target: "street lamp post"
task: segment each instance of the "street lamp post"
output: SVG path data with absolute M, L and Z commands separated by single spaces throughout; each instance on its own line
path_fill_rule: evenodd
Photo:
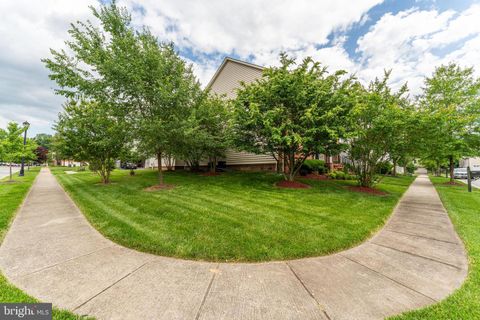
M 22 123 L 25 129 L 24 134 L 24 142 L 23 140 L 24 147 L 24 149 L 26 145 L 26 141 L 27 131 L 30 124 L 26 121 Z M 25 160 L 23 155 L 22 154 L 21 166 L 20 173 L 19 171 L 19 176 L 24 176 L 24 164 Z

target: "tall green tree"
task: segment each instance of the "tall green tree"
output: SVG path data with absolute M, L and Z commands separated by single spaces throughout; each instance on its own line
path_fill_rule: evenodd
M 398 139 L 403 139 L 398 134 L 398 127 L 404 124 L 404 111 L 401 106 L 402 101 L 405 97 L 408 88 L 404 86 L 397 92 L 393 92 L 387 83 L 391 72 L 386 72 L 383 78 L 374 80 L 365 88 L 358 84 L 356 92 L 357 100 L 354 106 L 351 110 L 350 115 L 348 146 L 348 154 L 358 179 L 360 185 L 366 187 L 371 187 L 376 183 L 375 176 L 377 170 L 377 166 L 382 162 L 389 159 L 389 152 L 395 152 L 390 145 Z
M 37 146 L 33 140 L 28 139 L 26 144 L 24 146 L 23 134 L 27 128 L 21 126 L 15 122 L 10 122 L 5 130 L 0 130 L 0 158 L 4 161 L 9 163 L 9 178 L 11 182 L 13 180 L 12 169 L 13 163 L 19 163 L 22 159 L 26 160 L 30 160 L 35 158 L 34 150 L 35 150 Z
M 475 77 L 473 68 L 462 68 L 456 64 L 451 63 L 437 68 L 431 77 L 425 78 L 425 86 L 419 100 L 422 117 L 423 154 L 425 159 L 448 159 L 450 178 L 453 182 L 454 163 L 459 159 L 472 153 L 472 146 L 469 142 L 469 137 L 474 133 L 480 110 L 480 79 Z
M 136 141 L 139 148 L 148 155 L 157 157 L 159 170 L 159 183 L 163 185 L 163 176 L 161 168 L 162 156 L 171 153 L 173 147 L 178 141 L 184 122 L 185 109 L 190 107 L 195 99 L 194 95 L 199 85 L 191 69 L 179 56 L 172 44 L 160 42 L 147 28 L 136 30 L 131 24 L 131 17 L 127 10 L 119 7 L 114 2 L 103 6 L 98 10 L 92 7 L 92 13 L 99 23 L 99 27 L 89 21 L 74 23 L 69 31 L 72 39 L 65 43 L 71 52 L 51 50 L 53 58 L 43 60 L 51 72 L 50 78 L 57 82 L 60 88 L 56 92 L 69 98 L 94 100 L 100 103 L 106 103 L 115 108 L 123 110 L 129 122 L 127 129 Z
M 116 109 L 107 104 L 93 101 L 76 101 L 72 100 L 64 106 L 63 112 L 60 115 L 55 127 L 59 136 L 61 136 L 62 152 L 66 156 L 79 161 L 88 162 L 91 170 L 97 173 L 101 178 L 102 183 L 106 184 L 110 182 L 110 174 L 114 167 L 114 161 L 122 155 L 123 148 L 128 140 L 128 134 L 125 130 L 125 123 L 122 115 L 119 116 L 115 113 Z
M 347 82 L 341 82 L 340 77 L 345 74 L 342 70 L 329 75 L 326 68 L 309 58 L 305 59 L 297 67 L 294 60 L 282 53 L 280 60 L 280 67 L 274 67 L 265 69 L 261 78 L 251 84 L 245 85 L 239 90 L 235 101 L 234 120 L 234 131 L 238 148 L 248 151 L 258 153 L 271 153 L 275 158 L 283 157 L 287 170 L 284 174 L 286 180 L 292 181 L 306 158 L 317 153 L 323 153 L 328 146 L 339 143 L 346 129 L 344 120 L 346 112 L 341 93 Z

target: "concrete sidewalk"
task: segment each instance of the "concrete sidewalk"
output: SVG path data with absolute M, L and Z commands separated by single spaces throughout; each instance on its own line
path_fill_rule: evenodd
M 87 314 L 102 319 L 378 319 L 435 303 L 444 298 L 461 285 L 467 274 L 467 261 L 464 249 L 434 188 L 426 176 L 418 177 L 399 203 L 387 225 L 374 237 L 358 247 L 328 256 L 281 262 L 225 264 L 182 260 L 151 255 L 124 248 L 109 241 L 93 229 L 47 169 L 42 169 L 0 248 L 0 266 L 10 281 L 36 298 L 73 311 L 81 315 Z

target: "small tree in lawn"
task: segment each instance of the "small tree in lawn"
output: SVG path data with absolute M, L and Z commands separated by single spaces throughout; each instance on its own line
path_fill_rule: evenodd
M 345 129 L 343 120 L 344 108 L 339 98 L 338 89 L 344 85 L 339 79 L 344 72 L 328 74 L 326 68 L 308 58 L 296 67 L 293 60 L 282 54 L 280 61 L 282 66 L 264 69 L 262 78 L 248 85 L 244 85 L 239 91 L 234 106 L 234 131 L 236 143 L 239 148 L 248 151 L 258 153 L 271 153 L 275 158 L 283 157 L 288 171 L 284 173 L 285 180 L 292 181 L 306 158 L 315 154 L 324 152 L 326 146 L 339 141 Z
M 350 130 L 348 142 L 348 153 L 351 160 L 360 185 L 366 187 L 372 187 L 375 183 L 375 174 L 379 163 L 388 159 L 390 145 L 397 139 L 403 138 L 396 135 L 398 126 L 403 124 L 404 111 L 401 107 L 402 101 L 407 90 L 405 85 L 398 92 L 394 93 L 387 84 L 389 78 L 390 72 L 387 71 L 383 79 L 376 79 L 366 88 L 358 87 L 357 93 L 357 101 L 351 112 Z
M 406 174 L 406 165 L 411 162 L 414 155 L 418 154 L 418 145 L 419 115 L 412 104 L 405 98 L 398 99 L 398 103 L 393 105 L 393 108 L 397 108 L 397 112 L 394 113 L 392 117 L 392 138 L 387 145 L 388 159 L 393 163 L 392 175 L 396 176 L 396 169 L 398 165 L 403 166 Z
M 24 144 L 22 135 L 26 129 L 22 127 L 15 122 L 10 122 L 8 125 L 6 130 L 0 130 L 0 158 L 4 161 L 9 163 L 9 180 L 13 182 L 12 164 L 20 162 L 22 158 L 27 160 L 35 158 L 34 150 L 36 149 L 37 145 L 30 139 L 27 140 L 27 144 L 25 146 Z
M 107 104 L 91 101 L 71 101 L 64 106 L 64 109 L 55 126 L 56 131 L 62 138 L 62 150 L 65 156 L 69 156 L 73 159 L 89 163 L 90 169 L 100 175 L 102 183 L 107 184 L 110 182 L 110 174 L 114 167 L 114 161 L 120 157 L 128 138 L 127 132 L 125 129 L 126 124 L 123 117 L 116 114 L 116 109 Z
M 422 113 L 424 142 L 425 152 L 429 158 L 444 158 L 448 160 L 450 176 L 452 183 L 455 161 L 464 156 L 469 155 L 472 151 L 467 139 L 472 132 L 480 111 L 480 79 L 474 77 L 474 68 L 462 68 L 452 63 L 437 68 L 432 76 L 425 79 L 425 86 L 419 101 Z
M 227 108 L 225 100 L 220 97 L 215 95 L 208 94 L 203 98 L 199 106 L 195 111 L 199 126 L 198 130 L 203 139 L 203 148 L 206 155 L 209 159 L 211 173 L 216 171 L 217 158 L 224 156 L 229 145 L 231 133 L 230 132 L 230 113 Z

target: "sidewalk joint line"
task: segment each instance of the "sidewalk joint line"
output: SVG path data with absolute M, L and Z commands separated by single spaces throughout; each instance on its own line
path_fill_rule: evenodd
M 371 244 L 393 250 L 399 252 L 411 255 L 417 257 L 432 261 L 438 263 L 452 267 L 459 270 L 460 270 L 464 269 L 460 267 L 453 264 L 436 259 L 406 251 L 395 248 L 381 244 L 375 243 L 376 242 L 371 242 Z
M 393 282 L 419 294 L 433 301 L 433 302 L 437 302 L 439 301 L 417 290 L 410 287 L 405 284 L 386 275 L 361 263 L 355 260 L 340 253 L 340 255 L 346 259 L 351 261 L 363 267 L 376 273 L 377 274 L 386 278 Z
M 201 314 L 201 312 L 206 301 L 207 297 L 210 292 L 213 282 L 216 276 L 216 272 L 213 272 L 213 274 L 211 278 L 208 286 L 205 293 L 198 310 L 197 309 L 197 313 L 195 317 L 195 320 L 198 320 Z M 220 265 L 219 262 L 214 269 L 218 269 Z
M 395 230 L 389 229 L 388 226 L 383 230 L 390 232 L 396 233 L 413 236 L 431 240 L 447 243 L 458 245 L 459 245 L 459 243 L 450 241 L 444 240 L 439 239 L 425 236 L 420 235 L 411 233 L 403 232 Z
M 117 246 L 115 245 L 117 244 L 113 244 L 108 246 L 97 249 L 88 253 L 76 256 L 59 262 L 46 266 L 28 273 L 21 275 L 18 276 L 20 277 L 26 277 L 39 272 L 46 270 L 65 263 L 84 257 L 91 255 L 103 250 Z
M 439 227 L 439 226 L 434 224 L 428 223 L 419 222 L 413 221 L 400 217 L 396 219 L 403 219 L 400 221 L 392 221 L 395 223 L 405 223 L 416 224 L 428 226 L 435 227 Z
M 327 318 L 327 319 L 331 320 L 330 316 L 328 314 L 323 306 L 318 301 L 315 297 L 313 293 L 312 293 L 294 270 L 288 261 L 285 263 L 290 270 L 294 276 L 299 282 L 305 290 L 316 303 L 320 309 L 324 314 Z
M 146 265 L 151 262 L 155 260 L 153 259 L 146 262 L 141 265 L 114 282 L 91 297 L 76 307 L 72 309 L 72 311 L 76 311 L 77 310 L 89 302 L 117 284 L 126 278 L 133 274 Z

